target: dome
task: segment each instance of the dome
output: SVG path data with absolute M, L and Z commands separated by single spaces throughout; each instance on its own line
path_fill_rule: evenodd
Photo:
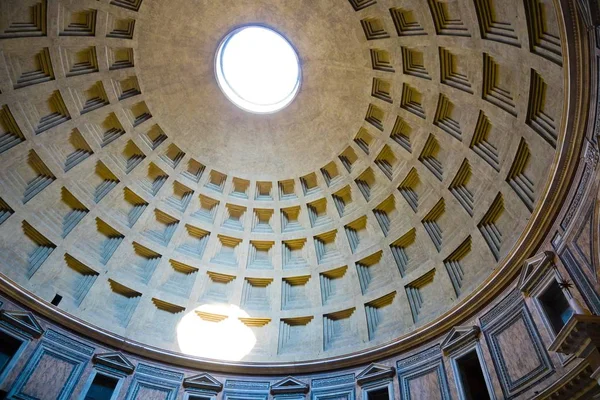
M 142 353 L 169 354 L 173 359 L 284 365 L 365 354 L 420 340 L 493 294 L 540 242 L 540 228 L 553 219 L 567 178 L 563 166 L 572 142 L 565 140 L 575 101 L 562 10 L 549 1 L 509 1 L 511 6 L 495 7 L 499 1 L 385 0 L 254 1 L 120 0 L 93 2 L 10 0 L 0 3 L 0 46 L 4 68 L 0 74 L 0 272 L 25 294 L 55 305 L 47 314 L 104 340 L 121 340 Z M 288 45 L 297 65 L 296 80 L 283 96 L 281 109 L 263 112 L 236 105 L 219 81 L 223 46 L 250 26 L 266 27 Z

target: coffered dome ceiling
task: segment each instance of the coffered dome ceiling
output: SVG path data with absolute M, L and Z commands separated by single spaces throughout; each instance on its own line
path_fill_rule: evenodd
M 246 361 L 293 361 L 332 357 L 373 348 L 418 332 L 477 294 L 529 239 L 531 225 L 547 217 L 543 207 L 563 143 L 569 89 L 561 11 L 549 0 L 320 0 L 316 1 L 84 0 L 7 0 L 0 2 L 0 271 L 13 281 L 82 322 L 150 347 L 193 356 Z M 281 32 L 294 46 L 301 61 L 302 85 L 297 97 L 285 110 L 260 116 L 240 110 L 221 93 L 214 74 L 214 54 L 223 37 L 238 26 L 259 23 Z

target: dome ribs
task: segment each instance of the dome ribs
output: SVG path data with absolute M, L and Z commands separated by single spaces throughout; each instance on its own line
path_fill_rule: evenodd
M 6 201 L 0 197 L 0 225 L 2 225 L 10 216 L 14 214 L 14 210 L 10 207 Z
M 20 193 L 22 204 L 25 204 L 31 200 L 39 194 L 56 180 L 56 176 L 47 166 L 35 150 L 31 149 L 26 153 L 22 155 L 11 163 L 3 166 L 1 171 L 2 179 L 2 183 L 5 190 L 10 190 L 13 195 Z
M 205 300 L 213 300 L 223 302 L 228 302 L 231 296 L 233 288 L 232 282 L 236 279 L 236 276 L 207 271 L 207 282 L 203 294 L 200 299 Z
M 503 239 L 503 235 L 498 226 L 498 223 L 504 212 L 504 199 L 501 193 L 499 192 L 490 206 L 488 210 L 479 223 L 478 228 L 489 247 L 496 261 L 498 261 L 500 257 L 500 253 Z
M 386 72 L 395 72 L 392 62 L 390 53 L 386 50 L 382 49 L 370 49 L 371 60 L 373 69 Z
M 472 85 L 469 80 L 468 75 L 465 70 L 466 69 L 462 64 L 458 55 L 454 54 L 449 50 L 439 46 L 439 52 L 440 74 L 441 83 L 463 91 L 473 95 Z
M 210 232 L 186 223 L 182 237 L 179 241 L 179 246 L 177 246 L 176 251 L 199 260 L 202 259 L 210 237 Z
M 327 186 L 330 187 L 335 185 L 343 180 L 343 176 L 339 172 L 337 164 L 333 161 L 332 161 L 320 169 Z
M 136 281 L 143 284 L 148 284 L 162 258 L 162 255 L 136 242 L 132 242 L 133 251 L 130 255 L 126 264 L 123 268 L 123 272 L 131 278 Z
M 316 173 L 311 173 L 304 176 L 300 177 L 301 186 L 302 186 L 305 197 L 315 193 L 316 193 L 321 190 L 320 189 L 318 185 Z
M 338 243 L 337 230 L 331 230 L 331 231 L 320 234 L 314 236 L 314 243 L 316 251 L 317 259 L 318 263 L 321 264 L 330 263 L 338 260 L 341 256 Z
M 267 269 L 271 270 L 274 268 L 273 265 L 274 241 L 266 241 L 250 240 L 250 244 L 249 251 L 247 267 L 249 269 Z
M 171 169 L 176 169 L 180 162 L 185 157 L 186 153 L 182 151 L 179 147 L 172 143 L 171 143 L 164 152 L 160 155 L 160 159 L 166 163 Z
M 159 125 L 156 124 L 151 127 L 144 133 L 139 135 L 139 137 L 151 150 L 155 150 L 163 143 L 168 139 L 168 137 Z M 188 178 L 194 180 L 193 176 L 195 175 L 191 174 L 192 178 Z M 184 171 L 182 174 L 186 173 Z
M 512 21 L 518 20 L 518 16 L 515 8 L 502 3 L 497 0 L 475 0 L 474 4 L 479 24 L 480 32 L 483 39 L 491 40 L 518 47 L 522 47 L 521 46 Z
M 422 102 L 422 94 L 415 88 L 406 83 L 403 83 L 402 93 L 400 107 L 413 114 L 423 119 L 427 118 L 426 117 Z
M 340 217 L 340 218 L 348 215 L 356 209 L 356 204 L 353 198 L 352 188 L 348 185 L 343 187 L 343 188 L 332 194 L 332 199 Z
M 190 214 L 192 218 L 207 222 L 208 223 L 213 223 L 220 203 L 218 200 L 209 197 L 201 194 L 199 196 L 199 205 L 198 209 Z
M 322 198 L 306 204 L 309 218 L 312 228 L 332 223 L 332 219 L 328 212 L 327 202 L 326 198 Z
M 382 262 L 382 256 L 383 252 L 381 250 L 362 259 L 356 263 L 357 274 L 361 289 L 362 294 L 373 291 L 382 287 L 389 283 L 390 277 L 387 273 L 386 264 Z
M 419 203 L 419 195 L 417 192 L 417 188 L 421 186 L 421 181 L 417 171 L 413 166 L 404 179 L 397 188 L 415 213 L 417 212 Z
M 379 130 L 383 132 L 383 123 L 385 118 L 385 114 L 383 110 L 376 106 L 371 103 L 368 108 L 367 113 L 365 117 L 365 120 Z
M 142 234 L 148 239 L 165 247 L 168 245 L 176 230 L 180 222 L 178 219 L 158 209 L 154 209 L 154 218 L 148 221 Z
M 217 192 L 222 193 L 224 188 L 226 179 L 227 179 L 227 175 L 215 170 L 211 170 L 209 174 L 209 179 L 204 186 Z
M 500 172 L 500 154 L 498 148 L 490 142 L 492 129 L 494 129 L 489 119 L 483 111 L 480 111 L 470 146 L 471 149 L 497 171 Z
M 390 82 L 380 78 L 373 78 L 372 88 L 371 95 L 374 97 L 391 104 L 394 102 L 391 96 L 391 86 Z
M 359 11 L 366 8 L 376 4 L 376 0 L 348 0 L 352 7 L 353 7 L 354 11 Z
M 428 0 L 429 7 L 437 35 L 462 36 L 467 37 L 471 36 L 467 27 L 462 19 L 459 3 L 457 2 L 448 2 L 441 0 Z
M 368 221 L 367 216 L 363 216 L 343 226 L 345 231 L 352 253 L 358 253 L 373 243 L 372 233 L 371 233 L 367 223 Z
M 0 109 L 0 154 L 1 154 L 11 149 L 26 140 L 13 115 L 10 109 L 7 105 L 3 105 Z
M 384 22 L 378 18 L 370 17 L 361 20 L 361 24 L 364 30 L 365 36 L 368 41 L 373 40 L 389 38 L 390 36 L 386 30 Z
M 500 108 L 515 117 L 517 117 L 516 105 L 513 98 L 509 85 L 512 83 L 511 76 L 507 76 L 507 71 L 511 71 L 508 67 L 500 66 L 493 57 L 486 53 L 483 53 L 483 76 L 482 95 L 483 99 Z
M 132 48 L 121 47 L 117 48 L 109 48 L 108 50 L 109 70 L 116 70 L 134 67 L 134 51 Z
M 145 102 L 141 101 L 131 106 L 126 109 L 126 113 L 133 127 L 137 127 L 139 125 L 152 118 L 152 115 L 149 110 Z
M 127 9 L 133 11 L 138 12 L 142 4 L 143 0 L 112 0 L 110 4 L 119 7 Z
M 443 243 L 443 231 L 440 226 L 439 222 L 446 210 L 445 201 L 442 197 L 436 204 L 422 220 L 422 223 L 436 249 L 438 253 L 441 251 Z
M 244 230 L 245 217 L 247 208 L 243 206 L 227 203 L 225 207 L 225 213 L 224 213 L 222 226 L 229 229 L 233 230 L 242 231 Z
M 343 165 L 349 173 L 351 173 L 354 165 L 358 159 L 358 157 L 352 147 L 347 147 L 338 157 Z
M 323 315 L 323 350 L 327 351 L 332 349 L 345 347 L 350 345 L 357 340 L 355 331 L 352 327 L 353 320 L 355 319 L 355 307 L 352 308 Z
M 518 196 L 523 202 L 529 211 L 533 211 L 533 205 L 535 200 L 534 183 L 532 179 L 527 174 L 529 170 L 531 154 L 527 143 L 523 137 L 521 140 L 506 180 Z
M 264 181 L 257 181 L 255 188 L 255 194 L 254 198 L 258 201 L 273 201 L 273 186 L 272 182 Z
M 133 39 L 134 32 L 136 20 L 135 19 L 129 18 L 121 18 L 117 17 L 110 12 L 108 15 L 108 32 L 105 36 L 111 38 L 126 39 L 130 40 Z
M 405 286 L 405 290 L 407 295 L 414 323 L 418 323 L 422 309 L 425 305 L 425 295 L 434 280 L 436 270 L 433 269 L 426 273 Z
M 396 332 L 401 324 L 401 322 L 396 317 L 398 310 L 398 306 L 395 301 L 396 295 L 396 291 L 393 292 L 371 301 L 364 305 L 367 322 L 369 340 L 373 340 L 392 332 Z
M 390 134 L 391 139 L 410 153 L 412 153 L 411 135 L 413 130 L 411 126 L 401 117 L 397 115 L 395 123 L 392 130 Z
M 308 316 L 306 317 L 283 318 L 280 320 L 279 331 L 278 354 L 284 354 L 301 352 L 301 349 L 306 349 L 306 346 L 310 345 L 310 337 L 308 333 L 310 330 L 310 326 L 314 318 L 313 316 Z
M 279 200 L 289 200 L 297 198 L 295 191 L 295 182 L 292 178 L 287 180 L 280 181 L 278 182 L 279 194 Z
M 14 90 L 55 80 L 55 75 L 49 49 L 48 47 L 38 48 L 33 47 L 24 50 L 14 51 L 6 51 L 5 56 Z
M 395 198 L 393 194 L 391 194 L 381 203 L 377 207 L 373 209 L 373 213 L 385 237 L 387 237 L 391 227 L 392 221 L 397 215 L 396 205 L 395 202 Z
M 471 251 L 471 236 L 468 236 L 458 247 L 458 248 L 451 253 L 443 262 L 449 276 L 457 298 L 461 295 L 465 271 L 461 262 Z
M 282 243 L 282 267 L 284 270 L 287 269 L 304 268 L 309 266 L 307 259 L 308 259 L 308 255 L 306 245 L 306 237 L 301 239 L 285 240 Z
M 549 92 L 548 86 L 538 72 L 531 68 L 530 88 L 529 93 L 529 99 L 527 111 L 526 123 L 554 148 L 556 148 L 557 140 L 557 130 L 555 114 L 551 108 L 560 108 L 555 105 L 555 100 L 559 99 L 558 93 Z
M 304 229 L 300 222 L 299 218 L 301 211 L 300 205 L 295 207 L 281 208 L 281 226 L 282 232 L 289 232 L 298 231 Z
M 127 221 L 126 225 L 130 228 L 132 228 L 138 220 L 148 206 L 150 204 L 132 190 L 126 187 L 123 192 L 123 202 L 125 207 L 122 212 L 123 220 Z
M 133 75 L 123 79 L 112 79 L 113 87 L 117 95 L 118 100 L 121 101 L 141 94 L 141 90 L 137 76 Z
M 189 297 L 195 280 L 197 276 L 198 269 L 194 267 L 172 259 L 169 260 L 170 269 L 165 281 L 161 285 L 161 289 L 165 292 L 184 298 L 188 298 Z
M 62 46 L 60 52 L 66 76 L 71 77 L 99 72 L 99 67 L 96 46 L 80 47 L 72 47 Z
M 321 297 L 323 305 L 329 304 L 343 297 L 346 292 L 347 294 L 346 285 L 347 278 L 346 280 L 345 278 L 348 267 L 346 265 L 341 267 L 326 271 L 319 274 L 321 289 Z
M 242 241 L 242 239 L 235 238 L 222 235 L 218 235 L 218 242 L 216 247 L 215 252 L 211 260 L 212 263 L 222 264 L 233 267 L 237 267 L 239 260 L 240 245 Z
M 271 308 L 270 296 L 272 279 L 270 278 L 253 278 L 247 277 L 244 281 L 241 304 L 243 306 L 247 309 L 262 310 L 267 310 Z
M 401 276 L 405 277 L 411 265 L 411 258 L 408 250 L 411 246 L 415 245 L 416 235 L 416 230 L 417 229 L 413 228 L 407 232 L 390 244 L 390 249 L 399 271 Z
M 426 166 L 439 181 L 443 181 L 443 171 L 444 173 L 442 162 L 438 159 L 440 152 L 441 148 L 436 137 L 432 134 L 430 134 L 424 146 L 418 159 L 422 163 Z
M 257 233 L 264 233 L 266 234 L 270 233 L 274 233 L 273 226 L 273 221 L 274 209 L 261 209 L 255 208 L 253 211 L 252 232 Z
M 552 3 L 547 0 L 525 0 L 524 3 L 529 39 L 530 51 L 560 66 L 563 66 L 562 48 L 560 36 L 558 29 L 558 24 L 556 12 Z
M 433 122 L 433 124 L 456 139 L 462 142 L 462 133 L 460 123 L 458 119 L 461 113 L 455 109 L 455 106 L 446 95 L 440 93 L 436 110 Z
M 151 162 L 148 164 L 148 168 L 146 174 L 142 177 L 140 177 L 137 183 L 144 192 L 153 197 L 157 195 L 160 190 L 169 177 L 169 175 L 167 174 L 155 164 Z
M 537 200 L 548 196 L 545 183 L 563 137 L 569 93 L 565 92 L 562 48 L 564 22 L 551 0 L 432 0 L 384 4 L 375 0 L 350 0 L 326 18 L 341 18 L 348 23 L 332 25 L 334 43 L 343 31 L 355 35 L 329 54 L 337 80 L 338 99 L 352 99 L 331 109 L 306 108 L 307 94 L 282 114 L 269 115 L 256 125 L 242 110 L 234 117 L 228 108 L 201 98 L 213 92 L 192 87 L 209 75 L 168 79 L 190 59 L 185 47 L 160 49 L 171 55 L 167 63 L 151 51 L 156 45 L 145 30 L 171 19 L 157 20 L 155 3 L 141 10 L 142 0 L 87 0 L 85 4 L 70 0 L 0 0 L 0 64 L 5 65 L 0 92 L 0 157 L 4 162 L 0 172 L 0 225 L 7 233 L 0 255 L 7 276 L 43 298 L 62 297 L 61 309 L 133 340 L 146 340 L 135 332 L 148 331 L 148 348 L 177 350 L 177 322 L 188 311 L 199 322 L 242 322 L 258 340 L 242 362 L 303 362 L 321 355 L 335 358 L 373 349 L 434 321 L 468 297 L 525 239 L 521 235 Z M 248 318 L 189 309 L 204 303 L 234 305 L 253 314 Z M 287 119 L 305 116 L 314 128 Z M 296 25 L 281 33 L 294 40 Z M 189 35 L 190 40 L 211 40 L 209 35 Z M 201 57 L 208 68 L 212 58 Z
M 48 13 L 47 0 L 5 0 L 0 8 L 0 15 L 4 15 L 0 20 L 0 38 L 6 38 L 4 39 L 26 37 L 47 36 L 47 25 Z
M 108 279 L 109 285 L 111 291 L 107 297 L 103 307 L 101 313 L 107 316 L 109 320 L 114 320 L 117 325 L 123 327 L 127 327 L 138 305 L 142 295 L 141 293 L 134 290 L 111 279 Z
M 206 168 L 206 166 L 194 159 L 190 158 L 187 163 L 185 170 L 181 172 L 182 176 L 198 184 L 201 179 Z M 165 139 L 166 141 L 166 134 Z
M 59 34 L 61 36 L 95 36 L 98 11 L 94 9 L 72 10 L 60 5 L 61 23 L 61 28 Z
M 390 147 L 386 143 L 382 149 L 374 160 L 374 164 L 377 165 L 387 178 L 392 182 L 397 174 L 400 163 L 398 159 Z
M 409 75 L 424 79 L 431 80 L 431 77 L 428 72 L 425 66 L 424 56 L 423 52 L 413 48 L 403 46 L 401 47 L 402 61 L 402 70 L 405 75 Z
M 309 274 L 304 276 L 284 277 L 282 280 L 282 291 L 281 310 L 302 309 L 309 307 L 311 302 L 308 296 L 308 290 L 307 285 L 311 277 Z
M 404 36 L 414 36 L 427 35 L 424 29 L 418 20 L 416 19 L 414 11 L 400 8 L 390 8 L 389 10 L 397 32 L 397 35 L 401 37 Z
M 35 134 L 38 135 L 70 120 L 71 116 L 59 90 L 55 90 L 43 101 L 37 102 L 30 105 L 32 113 L 30 118 L 30 122 L 37 121 L 31 125 L 35 125 Z
M 165 197 L 164 203 L 173 209 L 180 213 L 184 213 L 190 203 L 192 199 L 194 194 L 194 190 L 183 184 L 178 181 L 173 181 L 171 193 L 166 199 Z
M 449 186 L 448 189 L 455 197 L 471 217 L 473 216 L 474 206 L 475 201 L 473 193 L 469 188 L 471 180 L 472 174 L 471 166 L 468 160 L 465 157 L 455 177 Z
M 60 283 L 57 285 L 61 294 L 64 294 L 71 298 L 73 302 L 76 306 L 79 306 L 87 295 L 99 275 L 96 271 L 69 254 L 65 252 L 64 257 L 65 264 L 67 268 L 63 269 L 58 279 Z

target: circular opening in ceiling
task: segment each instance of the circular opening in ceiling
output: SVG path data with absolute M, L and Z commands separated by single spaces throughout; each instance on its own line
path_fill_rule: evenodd
M 231 32 L 223 39 L 216 53 L 215 66 L 217 80 L 220 87 L 229 100 L 242 109 L 255 113 L 274 113 L 284 108 L 291 103 L 299 91 L 301 78 L 299 58 L 289 41 L 277 32 L 264 26 L 251 25 L 239 28 Z

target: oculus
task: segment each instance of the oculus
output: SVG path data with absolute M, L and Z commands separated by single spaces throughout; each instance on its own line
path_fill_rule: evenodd
M 301 80 L 300 62 L 297 54 L 290 42 L 277 32 L 265 26 L 253 25 L 247 25 L 234 30 L 223 39 L 218 48 L 215 59 L 215 72 L 217 81 L 221 89 L 228 99 L 240 108 L 246 111 L 259 114 L 274 113 L 284 108 L 292 102 L 299 91 Z

